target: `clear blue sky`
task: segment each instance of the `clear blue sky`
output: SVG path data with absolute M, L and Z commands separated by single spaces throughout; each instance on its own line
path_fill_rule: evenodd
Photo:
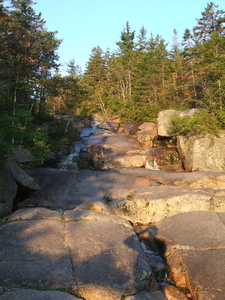
M 171 44 L 173 36 L 173 30 L 176 29 L 181 39 L 186 28 L 192 29 L 197 23 L 196 19 L 200 18 L 203 11 L 209 2 L 213 2 L 219 6 L 218 8 L 225 11 L 225 0 L 217 0 L 213 1 L 201 0 L 34 0 L 37 4 L 33 7 L 37 13 L 41 12 L 44 20 L 49 31 L 58 31 L 57 37 L 63 40 L 58 52 L 60 59 L 60 63 L 64 65 L 72 59 L 75 59 L 75 63 L 81 67 L 83 71 L 93 48 L 99 45 L 104 52 L 109 48 L 111 52 L 117 49 L 116 42 L 120 40 L 120 34 L 128 20 L 131 27 L 131 29 L 136 31 L 136 36 L 139 36 L 139 31 L 143 25 L 147 31 L 147 37 L 150 37 L 151 32 L 155 37 L 158 34 Z M 66 69 L 63 66 L 61 70 Z

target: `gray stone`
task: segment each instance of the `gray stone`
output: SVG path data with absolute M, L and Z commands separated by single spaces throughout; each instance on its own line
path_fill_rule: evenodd
M 167 218 L 156 223 L 155 226 L 157 232 L 155 236 L 156 239 L 161 241 L 166 242 L 167 247 L 166 248 L 169 254 L 172 250 L 176 251 L 180 249 L 193 250 L 200 249 L 198 250 L 207 249 L 225 248 L 225 237 L 224 224 L 222 221 L 220 216 L 224 216 L 222 217 L 225 218 L 225 213 L 220 213 L 205 211 L 193 211 L 189 212 L 178 214 L 172 217 Z M 164 254 L 167 255 L 167 252 Z
M 15 163 L 12 160 L 8 160 L 7 166 L 6 167 L 12 174 L 15 181 L 24 189 L 26 189 L 31 191 L 35 191 L 39 190 L 39 186 L 36 181 L 23 170 Z
M 224 171 L 225 167 L 225 134 L 222 134 L 218 136 L 213 136 L 208 135 L 202 136 L 179 136 L 177 139 L 177 144 L 178 150 L 183 161 L 186 171 Z
M 75 209 L 77 210 L 81 210 L 79 209 L 85 210 L 89 210 L 97 212 L 103 214 L 112 214 L 112 213 L 109 208 L 108 205 L 105 204 L 104 200 L 100 199 L 99 200 L 89 201 L 80 205 Z
M 19 163 L 23 163 L 35 161 L 35 160 L 30 151 L 26 149 L 22 148 L 20 149 L 15 149 L 13 150 L 13 154 L 12 156 L 13 160 Z
M 70 257 L 69 250 L 64 244 L 64 226 L 63 222 L 44 220 L 32 220 L 26 221 L 10 222 L 0 226 L 0 285 L 16 285 L 22 287 L 33 287 L 49 289 L 57 289 L 61 288 L 65 289 L 74 285 L 74 280 Z
M 67 293 L 58 291 L 44 291 L 28 289 L 15 289 L 17 290 L 9 291 L 2 295 L 0 295 L 0 300 L 63 300 L 77 300 L 82 299 Z
M 137 293 L 138 291 L 151 289 L 153 276 L 138 238 L 128 222 L 113 215 L 81 210 L 65 211 L 61 220 L 56 212 L 41 208 L 21 210 L 8 221 L 0 227 L 0 286 L 27 288 L 44 289 L 64 289 L 87 300 L 102 299 L 118 300 L 123 296 Z
M 106 198 L 117 194 L 120 199 L 126 199 L 128 195 L 142 186 L 163 185 L 173 185 L 186 187 L 201 188 L 225 189 L 225 172 L 199 172 L 191 173 L 148 170 L 143 168 L 120 169 L 112 170 L 106 172 L 86 170 L 81 170 L 77 172 L 71 172 L 59 171 L 52 169 L 44 169 L 31 170 L 29 173 L 40 185 L 41 189 L 36 193 L 27 201 L 30 205 L 39 206 L 47 206 L 54 208 L 60 208 L 69 209 L 77 207 L 79 205 L 86 203 L 86 204 Z
M 118 216 L 126 219 L 135 224 L 148 224 L 156 222 L 167 217 L 175 215 L 182 212 L 203 210 L 204 211 L 210 211 L 213 207 L 216 211 L 216 207 L 212 202 L 214 191 L 211 189 L 196 189 L 174 186 L 153 186 L 149 187 L 142 187 L 130 193 L 125 200 L 117 200 L 116 195 L 111 194 L 111 201 L 109 204 L 112 211 L 114 213 Z M 225 199 L 221 204 L 220 211 L 222 206 L 225 212 Z
M 133 139 L 129 139 L 123 136 L 115 135 L 110 136 L 106 136 L 101 143 L 87 145 L 87 150 L 90 163 L 95 169 L 100 170 L 107 170 L 111 168 L 124 168 L 141 167 L 145 166 L 146 160 L 146 154 L 144 150 L 140 145 L 137 140 Z
M 55 211 L 40 207 L 36 207 L 38 208 L 30 208 L 20 209 L 15 212 L 8 217 L 7 220 L 8 221 L 13 221 L 32 220 L 56 220 L 61 221 L 62 219 L 62 212 Z
M 30 198 L 22 204 L 23 207 L 32 206 L 42 206 L 54 209 L 73 209 L 79 205 L 86 202 L 93 200 L 99 199 L 104 197 L 104 194 L 100 185 L 96 178 L 96 173 L 89 170 L 82 170 L 81 172 L 65 171 L 60 171 L 49 169 L 41 170 L 34 170 L 29 173 L 33 176 L 40 185 L 41 189 Z
M 15 198 L 17 191 L 17 186 L 14 180 L 13 179 L 11 172 L 7 170 L 1 168 L 0 171 L 0 217 L 4 216 L 10 213 L 11 213 L 13 206 L 13 202 Z
M 122 225 L 129 228 L 132 228 L 130 223 L 122 218 L 116 216 L 111 214 L 112 215 L 107 215 L 92 211 L 87 210 L 83 210 L 79 209 L 80 210 L 68 210 L 64 212 L 63 216 L 63 220 L 67 221 L 65 222 L 74 221 L 97 221 L 114 223 Z
M 145 258 L 143 250 L 137 237 L 132 229 L 116 223 L 105 222 L 99 221 L 83 221 L 66 223 L 66 237 L 65 241 L 71 250 L 72 263 L 75 271 L 79 295 L 86 299 L 120 299 L 122 295 L 127 295 L 136 293 L 140 290 L 144 290 L 151 287 L 151 272 Z M 72 291 L 76 294 L 76 290 Z
M 194 299 L 225 299 L 225 284 L 224 280 L 225 274 L 225 264 L 224 260 L 225 250 L 225 233 L 224 229 L 225 213 L 205 212 L 198 211 L 180 214 L 160 221 L 155 224 L 151 228 L 155 235 L 155 239 L 160 242 L 163 247 L 168 266 L 173 279 L 177 286 L 189 290 Z

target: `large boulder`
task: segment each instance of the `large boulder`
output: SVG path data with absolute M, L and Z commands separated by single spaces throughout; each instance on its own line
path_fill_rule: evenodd
M 20 188 L 27 191 L 35 191 L 39 190 L 39 186 L 35 180 L 30 176 L 22 169 L 15 163 L 11 160 L 8 160 L 8 162 L 6 166 L 6 169 L 10 171 L 12 174 L 13 178 L 17 183 L 19 187 Z
M 169 126 L 170 126 L 170 121 L 171 117 L 175 114 L 179 115 L 180 117 L 187 116 L 192 116 L 199 110 L 197 109 L 190 109 L 182 111 L 180 111 L 169 109 L 171 110 L 167 110 L 161 111 L 158 115 L 157 121 L 158 131 L 158 135 L 161 136 L 168 137 L 172 137 Z
M 94 169 L 99 169 L 107 170 L 111 168 L 124 168 L 141 167 L 145 166 L 146 162 L 147 154 L 137 141 L 133 139 L 128 139 L 127 137 L 116 135 L 109 136 L 105 136 L 101 143 L 94 143 L 87 146 L 88 160 L 89 158 L 90 163 Z
M 184 213 L 162 220 L 151 227 L 151 230 L 159 244 L 163 246 L 163 252 L 167 262 L 171 276 L 176 285 L 185 290 L 189 290 L 191 295 L 191 299 L 199 299 L 203 300 L 214 299 L 221 300 L 225 299 L 225 262 L 224 258 L 225 254 L 225 233 L 224 229 L 225 219 L 225 213 L 221 213 L 197 211 Z
M 215 171 L 217 170 L 224 171 L 225 167 L 225 133 L 217 136 L 204 135 L 206 136 L 179 136 L 177 139 L 177 144 L 178 150 L 183 161 L 184 166 L 186 171 Z
M 17 187 L 16 183 L 13 179 L 12 173 L 10 171 L 3 168 L 0 168 L 0 217 L 4 216 L 8 214 L 12 211 L 13 206 L 13 202 L 15 198 L 17 191 Z
M 0 227 L 0 286 L 7 284 L 7 287 L 30 288 L 49 290 L 63 290 L 87 300 L 100 300 L 104 299 L 115 300 L 122 299 L 127 296 L 136 294 L 141 291 L 150 291 L 155 285 L 154 278 L 139 239 L 128 222 L 111 214 L 103 214 L 92 211 L 80 210 L 71 210 L 63 212 L 53 211 L 42 208 L 24 209 L 16 212 L 8 218 L 7 222 Z
M 137 138 L 137 139 L 143 148 L 149 148 L 153 147 L 153 142 L 155 138 L 157 135 L 157 127 L 156 123 L 150 122 L 144 122 L 143 124 L 138 127 Z

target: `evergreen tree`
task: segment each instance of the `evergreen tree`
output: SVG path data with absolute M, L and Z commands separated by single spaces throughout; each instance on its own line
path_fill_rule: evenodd
M 133 73 L 132 75 L 134 59 L 135 58 L 134 51 L 135 45 L 134 41 L 135 35 L 135 31 L 131 31 L 131 28 L 128 21 L 127 21 L 125 27 L 121 33 L 121 37 L 120 35 L 121 40 L 120 41 L 116 43 L 119 47 L 120 51 L 119 53 L 119 57 L 117 61 L 117 63 L 119 67 L 119 72 L 117 72 L 119 76 L 121 91 L 121 95 L 124 102 L 125 103 L 129 102 L 132 98 L 132 79 Z
M 189 29 L 185 29 L 185 32 L 184 32 L 182 44 L 183 48 L 183 55 L 185 71 L 185 89 L 184 94 L 185 92 L 185 98 L 190 102 L 188 103 L 193 103 L 192 106 L 196 108 L 197 98 L 197 83 L 195 71 L 195 65 L 196 57 L 194 50 L 193 37 Z
M 173 40 L 173 42 L 171 52 L 171 57 L 173 61 L 173 69 L 174 89 L 174 98 L 175 102 L 183 101 L 184 99 L 184 81 L 186 77 L 185 74 L 186 76 L 184 69 L 184 64 L 181 46 L 180 45 L 178 41 L 178 34 L 175 28 L 173 32 L 174 33 Z
M 211 2 L 207 4 L 207 6 L 204 12 L 202 12 L 202 16 L 201 18 L 196 21 L 198 21 L 198 25 L 194 27 L 194 36 L 197 41 L 203 42 L 210 38 L 212 34 L 213 33 L 217 32 L 219 35 L 224 36 L 225 32 L 225 11 L 221 10 L 218 10 L 218 5 L 212 2 Z
M 56 62 L 58 58 L 55 52 L 61 42 L 55 38 L 55 32 L 48 32 L 45 28 L 45 23 L 41 18 L 41 14 L 36 14 L 32 7 L 34 1 L 28 0 L 11 0 L 11 6 L 6 10 L 2 5 L 0 9 L 0 63 L 1 67 L 0 74 L 0 83 L 4 109 L 0 114 L 5 113 L 11 121 L 11 130 L 8 139 L 10 138 L 13 146 L 21 145 L 27 143 L 32 147 L 31 143 L 36 143 L 36 146 L 41 145 L 38 140 L 41 135 L 32 128 L 32 120 L 34 113 L 39 111 L 40 108 L 45 101 L 44 96 L 45 87 L 43 85 L 46 79 L 50 74 L 51 69 L 57 67 Z
M 98 46 L 92 49 L 92 52 L 88 61 L 86 70 L 84 74 L 84 85 L 88 91 L 90 103 L 86 104 L 89 106 L 91 105 L 93 111 L 102 111 L 102 113 L 106 116 L 107 114 L 105 106 L 105 102 L 104 100 L 106 92 L 107 94 L 106 84 L 107 64 L 105 56 L 102 49 Z
M 121 40 L 120 41 L 116 43 L 119 47 L 122 54 L 127 54 L 128 52 L 133 50 L 135 46 L 134 41 L 135 35 L 135 31 L 131 31 L 131 28 L 128 21 L 127 20 L 126 25 L 121 33 L 121 37 L 120 35 Z
M 75 64 L 75 60 L 73 59 L 71 60 L 66 64 L 67 68 L 66 70 L 69 76 L 75 78 L 81 78 L 82 76 L 82 72 L 80 67 L 78 67 L 80 66 Z
M 137 48 L 137 50 L 145 52 L 144 51 L 146 50 L 147 42 L 147 36 L 146 38 L 147 31 L 144 27 L 143 25 L 140 31 L 140 34 L 138 36 L 138 41 L 136 46 Z

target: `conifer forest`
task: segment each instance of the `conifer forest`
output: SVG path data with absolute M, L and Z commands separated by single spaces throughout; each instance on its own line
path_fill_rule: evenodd
M 75 114 L 85 118 L 97 114 L 103 115 L 106 120 L 118 120 L 125 122 L 156 121 L 159 111 L 167 109 L 179 109 L 198 108 L 203 111 L 200 127 L 204 132 L 204 127 L 210 124 L 219 129 L 225 127 L 225 11 L 219 9 L 218 5 L 213 2 L 207 4 L 193 28 L 186 29 L 184 33 L 179 33 L 180 38 L 175 28 L 173 34 L 173 39 L 170 47 L 162 36 L 147 31 L 145 27 L 133 29 L 128 20 L 118 33 L 117 50 L 113 52 L 102 50 L 101 45 L 96 45 L 91 51 L 89 59 L 83 72 L 74 60 L 68 60 L 66 76 L 62 76 L 59 71 L 57 51 L 62 41 L 57 38 L 57 31 L 53 32 L 48 31 L 40 13 L 36 13 L 34 2 L 30 0 L 11 0 L 8 6 L 4 4 L 5 0 L 0 0 L 0 150 L 1 157 L 10 152 L 13 147 L 25 146 L 41 159 L 49 150 L 55 137 L 60 137 L 61 127 L 49 132 L 42 130 L 44 122 L 50 122 L 55 115 Z

